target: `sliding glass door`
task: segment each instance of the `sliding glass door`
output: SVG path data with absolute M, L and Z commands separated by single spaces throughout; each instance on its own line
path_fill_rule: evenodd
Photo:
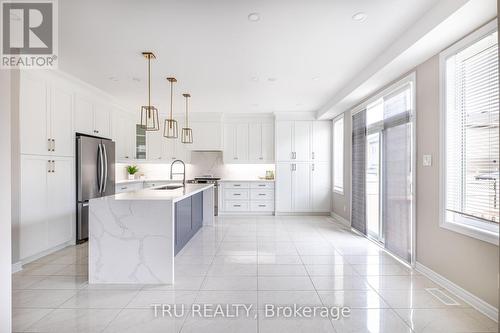
M 367 105 L 365 109 L 353 115 L 353 177 L 352 184 L 353 196 L 352 207 L 353 211 L 352 226 L 372 239 L 380 243 L 392 253 L 408 263 L 412 261 L 413 202 L 412 187 L 413 172 L 412 168 L 413 158 L 412 92 L 412 83 L 407 83 Z M 359 200 L 362 194 L 364 200 Z

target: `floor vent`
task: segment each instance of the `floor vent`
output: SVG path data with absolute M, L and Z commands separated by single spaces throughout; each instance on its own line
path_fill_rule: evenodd
M 444 304 L 450 306 L 457 306 L 461 304 L 457 302 L 457 301 L 446 294 L 440 289 L 438 288 L 426 288 L 425 290 L 428 292 Z

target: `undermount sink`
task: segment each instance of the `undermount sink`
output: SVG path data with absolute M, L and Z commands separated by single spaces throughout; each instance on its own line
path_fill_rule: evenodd
M 166 186 L 156 187 L 158 188 L 153 188 L 153 190 L 174 190 L 180 188 L 184 187 L 182 186 L 184 185 L 164 185 Z

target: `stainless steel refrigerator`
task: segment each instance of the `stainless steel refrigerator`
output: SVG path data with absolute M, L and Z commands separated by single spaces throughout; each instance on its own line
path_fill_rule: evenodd
M 76 242 L 81 243 L 88 239 L 89 199 L 115 194 L 115 143 L 111 140 L 77 133 L 76 140 L 76 181 L 77 197 Z

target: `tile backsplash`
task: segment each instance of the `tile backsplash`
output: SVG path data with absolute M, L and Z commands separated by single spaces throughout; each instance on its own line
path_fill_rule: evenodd
M 197 176 L 210 175 L 228 180 L 250 180 L 265 176 L 266 170 L 275 170 L 275 164 L 223 164 L 222 152 L 216 151 L 193 151 L 191 154 L 191 160 L 189 164 L 186 164 L 186 179 L 191 179 Z M 135 163 L 139 168 L 139 174 L 144 174 L 146 179 L 170 179 L 170 164 L 146 163 Z M 126 166 L 129 164 L 116 163 L 116 181 L 127 179 Z M 179 164 L 177 167 L 182 168 Z

